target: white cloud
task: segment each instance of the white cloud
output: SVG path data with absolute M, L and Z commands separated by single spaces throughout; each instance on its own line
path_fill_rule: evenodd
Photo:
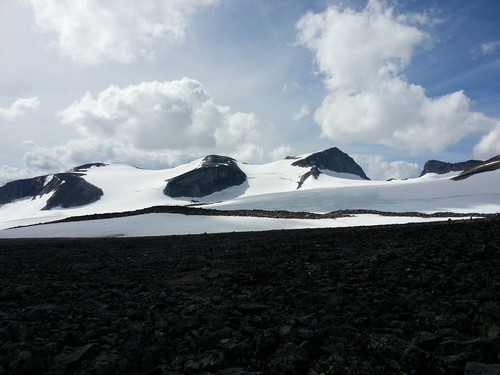
M 498 41 L 492 41 L 481 44 L 480 48 L 482 53 L 485 54 L 491 54 L 495 53 L 496 50 L 500 48 L 500 40 L 496 40 Z
M 490 132 L 483 136 L 479 142 L 474 148 L 474 157 L 485 160 L 495 156 L 500 155 L 500 121 L 496 127 L 491 130 Z
M 480 113 L 472 112 L 469 98 L 460 90 L 434 99 L 427 96 L 423 87 L 409 83 L 403 73 L 404 68 L 408 66 L 417 47 L 430 37 L 416 26 L 431 22 L 422 17 L 399 15 L 384 2 L 371 0 L 363 11 L 357 11 L 333 6 L 318 14 L 308 13 L 300 19 L 297 25 L 299 43 L 313 51 L 318 72 L 324 75 L 324 85 L 328 92 L 319 108 L 315 111 L 315 120 L 321 127 L 323 136 L 342 142 L 359 142 L 371 144 L 380 144 L 406 151 L 413 155 L 432 153 L 438 153 L 472 133 L 487 131 L 498 122 Z
M 190 16 L 202 6 L 216 3 L 220 0 L 161 0 L 139 1 L 117 0 L 73 0 L 69 1 L 51 0 L 19 0 L 32 6 L 36 26 L 42 32 L 54 33 L 56 37 L 54 44 L 62 55 L 68 57 L 78 63 L 93 65 L 108 61 L 126 63 L 133 61 L 140 57 L 149 57 L 155 54 L 157 46 L 179 42 L 185 38 L 185 32 L 190 20 Z
M 29 111 L 36 111 L 40 105 L 40 101 L 38 97 L 30 97 L 28 98 L 21 98 L 17 99 L 14 103 L 7 108 L 0 108 L 0 120 L 12 121 L 13 120 L 24 115 Z
M 76 127 L 83 136 L 96 136 L 107 138 L 145 150 L 181 150 L 188 153 L 197 153 L 201 151 L 218 149 L 225 152 L 237 152 L 241 145 L 254 142 L 260 137 L 258 120 L 253 113 L 232 112 L 229 107 L 216 105 L 211 96 L 197 80 L 185 78 L 181 80 L 165 82 L 144 82 L 122 88 L 112 85 L 94 97 L 88 92 L 84 97 L 59 113 L 62 123 Z
M 404 161 L 393 161 L 389 162 L 384 160 L 383 156 L 370 154 L 357 154 L 352 156 L 357 163 L 361 166 L 369 178 L 373 180 L 387 180 L 391 178 L 400 179 L 418 177 L 422 169 L 418 164 Z
M 271 156 L 273 161 L 278 160 L 284 159 L 286 157 L 291 155 L 292 150 L 293 149 L 289 146 L 282 145 L 277 147 L 271 151 Z
M 82 137 L 54 147 L 41 147 L 33 143 L 24 157 L 25 165 L 31 169 L 44 170 L 58 170 L 89 162 L 110 161 L 127 163 L 147 168 L 164 168 L 214 153 L 229 155 L 243 161 L 262 161 L 267 155 L 262 144 L 262 132 L 258 119 L 254 113 L 233 112 L 229 107 L 215 104 L 211 96 L 197 80 L 185 78 L 181 80 L 165 82 L 145 82 L 123 88 L 111 86 L 101 92 L 95 98 L 90 92 L 58 114 L 63 124 L 76 128 Z
M 306 104 L 304 104 L 297 113 L 294 114 L 292 118 L 295 121 L 299 121 L 310 114 L 310 110 L 308 105 Z
M 34 172 L 28 169 L 22 168 L 18 168 L 4 165 L 0 167 L 0 187 L 11 181 L 28 178 L 33 176 Z
M 139 167 L 160 168 L 178 164 L 185 161 L 181 152 L 171 151 L 167 152 L 157 151 L 149 151 L 137 149 L 132 145 L 127 144 L 108 138 L 101 138 L 94 136 L 88 138 L 71 140 L 66 143 L 50 147 L 40 146 L 31 141 L 29 147 L 30 151 L 26 152 L 23 158 L 25 166 L 30 170 L 44 173 L 61 171 L 79 165 L 94 162 L 117 162 L 131 164 Z

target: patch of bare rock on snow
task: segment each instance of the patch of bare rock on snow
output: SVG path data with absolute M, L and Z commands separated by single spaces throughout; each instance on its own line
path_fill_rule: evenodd
M 496 219 L 375 227 L 302 230 L 139 238 L 28 240 L 0 240 L 0 374 L 146 374 L 150 375 L 201 374 L 237 375 L 262 374 L 498 374 L 500 341 L 500 283 L 499 278 L 500 222 Z

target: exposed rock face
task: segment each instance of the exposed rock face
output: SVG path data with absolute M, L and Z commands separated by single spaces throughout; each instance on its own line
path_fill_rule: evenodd
M 226 156 L 210 155 L 204 158 L 200 167 L 168 180 L 167 186 L 163 190 L 164 194 L 173 197 L 203 197 L 232 186 L 240 185 L 246 181 L 247 176 L 238 166 L 234 159 Z
M 89 183 L 80 177 L 82 173 L 61 173 L 53 176 L 51 180 L 47 183 L 46 182 L 49 176 L 42 176 L 10 182 L 0 188 L 0 204 L 10 203 L 15 200 L 29 197 L 33 198 L 54 192 L 47 202 L 43 210 L 47 210 L 56 207 L 70 208 L 88 204 L 99 200 L 103 193 L 101 189 Z
M 312 167 L 309 171 L 304 174 L 300 176 L 300 179 L 298 183 L 297 189 L 299 189 L 309 177 L 314 177 L 312 178 L 317 179 L 321 173 L 321 171 L 316 167 Z
M 362 168 L 347 154 L 336 147 L 334 147 L 324 151 L 312 154 L 291 164 L 294 166 L 305 167 L 316 167 L 320 169 L 325 169 L 340 173 L 347 173 L 356 175 L 364 179 L 369 180 Z
M 451 179 L 453 180 L 461 180 L 469 177 L 475 174 L 500 169 L 500 155 L 498 155 L 481 163 L 473 167 L 463 171 L 461 174 Z
M 472 168 L 482 163 L 482 161 L 478 160 L 469 160 L 464 162 L 452 163 L 445 162 L 436 160 L 430 160 L 425 163 L 424 168 L 420 176 L 421 177 L 428 173 L 445 174 L 451 172 L 457 172 L 464 171 L 468 169 Z
M 49 199 L 43 210 L 48 210 L 55 207 L 67 208 L 80 206 L 92 203 L 100 199 L 103 194 L 103 190 L 91 184 L 75 173 L 62 173 L 60 174 L 56 174 L 52 179 L 42 190 L 39 194 L 40 195 L 55 191 L 53 195 Z
M 36 177 L 27 179 L 23 179 L 10 182 L 1 187 L 0 188 L 0 204 L 8 203 L 18 199 L 29 197 L 33 197 L 39 194 L 42 189 L 47 178 L 47 176 L 40 176 Z

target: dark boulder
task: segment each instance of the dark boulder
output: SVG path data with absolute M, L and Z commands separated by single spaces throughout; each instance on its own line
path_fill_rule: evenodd
M 460 172 L 475 167 L 483 162 L 479 160 L 469 160 L 464 162 L 452 163 L 445 162 L 436 160 L 430 160 L 425 163 L 423 170 L 420 175 L 421 177 L 428 173 L 445 174 L 451 172 Z
M 306 167 L 316 167 L 322 170 L 328 170 L 340 173 L 347 173 L 356 175 L 364 179 L 369 180 L 362 168 L 347 154 L 336 147 L 334 147 L 320 152 L 314 153 L 306 157 L 292 163 L 293 166 Z
M 197 168 L 168 180 L 166 186 L 163 191 L 165 195 L 172 197 L 203 197 L 230 187 L 240 185 L 246 181 L 247 177 L 245 173 L 240 169 L 235 160 L 227 156 L 209 155 L 203 159 L 201 166 Z
M 465 170 L 457 176 L 451 179 L 454 180 L 461 180 L 469 177 L 475 174 L 480 173 L 491 171 L 495 170 L 500 169 L 500 155 L 496 156 L 468 169 Z

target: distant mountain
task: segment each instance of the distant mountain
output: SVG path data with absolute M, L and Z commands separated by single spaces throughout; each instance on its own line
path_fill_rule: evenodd
M 101 189 L 91 184 L 81 177 L 84 173 L 71 172 L 66 173 L 61 173 L 50 176 L 42 176 L 10 182 L 0 188 L 0 204 L 9 203 L 19 199 L 28 198 L 33 199 L 51 194 L 42 210 L 48 210 L 57 207 L 68 208 L 80 206 L 92 203 L 100 199 L 103 194 Z
M 226 156 L 210 155 L 203 159 L 199 167 L 168 180 L 167 184 L 163 191 L 165 195 L 172 197 L 203 197 L 228 188 L 234 186 L 240 185 L 246 181 L 247 177 L 245 173 L 241 170 L 234 159 Z
M 362 168 L 347 154 L 335 147 L 323 151 L 314 153 L 292 163 L 293 166 L 306 167 L 315 167 L 320 170 L 324 169 L 339 173 L 349 173 L 360 177 L 366 180 L 370 180 L 366 175 Z
M 365 210 L 426 213 L 431 212 L 500 212 L 500 155 L 466 170 L 453 180 L 445 176 L 432 174 L 424 178 L 409 179 L 405 181 L 370 181 L 359 165 L 348 155 L 336 148 L 323 151 L 291 157 L 263 164 L 244 163 L 227 156 L 211 155 L 172 168 L 160 170 L 139 169 L 129 165 L 95 163 L 81 165 L 65 172 L 9 182 L 0 188 L 0 230 L 19 226 L 50 222 L 66 218 L 80 216 L 88 217 L 100 214 L 113 216 L 117 213 L 132 213 L 155 207 L 201 205 L 203 209 L 207 208 L 226 211 L 249 210 L 312 212 L 326 213 L 341 210 Z M 170 227 L 175 233 L 178 222 L 173 216 L 170 223 L 159 222 L 153 225 Z M 109 228 L 104 231 L 112 236 L 121 234 Z M 225 219 L 220 219 L 216 227 L 224 227 Z
M 140 169 L 128 165 L 95 163 L 81 165 L 65 172 L 9 182 L 0 188 L 0 229 L 24 223 L 36 223 L 70 216 L 133 211 L 155 206 L 186 206 L 194 203 L 210 207 L 233 207 L 255 209 L 302 210 L 303 206 L 313 211 L 344 209 L 371 209 L 382 210 L 388 207 L 399 207 L 400 202 L 418 202 L 408 206 L 413 210 L 422 210 L 428 200 L 433 202 L 431 208 L 427 207 L 427 211 L 435 209 L 436 199 L 446 201 L 448 206 L 450 198 L 459 208 L 464 206 L 462 196 L 467 197 L 467 208 L 471 203 L 471 191 L 475 193 L 477 202 L 496 202 L 499 198 L 497 184 L 499 174 L 500 156 L 478 164 L 459 175 L 456 179 L 463 179 L 481 172 L 492 171 L 459 183 L 437 176 L 425 179 L 425 185 L 421 181 L 389 182 L 386 187 L 382 181 L 371 183 L 361 167 L 348 155 L 335 147 L 323 151 L 291 157 L 264 164 L 242 163 L 228 156 L 210 155 L 170 169 L 156 170 Z M 427 170 L 444 173 L 451 168 L 464 168 L 471 163 L 438 163 L 450 165 L 445 168 L 435 168 L 436 163 L 427 164 Z M 390 201 L 392 196 L 396 197 L 394 202 Z
M 476 174 L 495 170 L 500 169 L 500 155 L 496 156 L 478 164 L 472 167 L 465 170 L 457 176 L 452 178 L 452 180 L 462 180 Z
M 0 205 L 24 199 L 30 199 L 44 204 L 41 210 L 49 210 L 56 207 L 67 208 L 89 205 L 99 200 L 106 193 L 106 202 L 111 200 L 110 194 L 117 195 L 117 191 L 130 190 L 133 182 L 140 186 L 135 192 L 153 190 L 162 192 L 164 196 L 191 200 L 198 199 L 220 193 L 231 191 L 233 195 L 243 194 L 246 189 L 250 187 L 250 193 L 256 189 L 256 184 L 264 187 L 258 188 L 259 192 L 274 192 L 277 187 L 289 191 L 307 188 L 328 171 L 345 174 L 345 178 L 357 178 L 369 180 L 363 170 L 349 155 L 335 147 L 323 151 L 290 158 L 260 166 L 251 164 L 241 163 L 228 156 L 210 155 L 198 161 L 163 171 L 141 171 L 129 166 L 119 167 L 102 163 L 92 163 L 81 165 L 63 173 L 9 182 L 0 188 Z M 145 175 L 155 173 L 154 180 L 146 180 Z M 129 169 L 125 174 L 118 174 L 118 169 Z M 161 204 L 161 197 L 155 194 L 155 202 Z M 252 173 L 250 185 L 247 170 Z M 229 188 L 240 187 L 239 193 Z M 132 199 L 138 199 L 139 195 L 134 194 Z M 337 177 L 321 177 L 322 180 Z M 122 179 L 121 185 L 117 182 L 117 178 Z M 136 206 L 142 206 L 139 201 Z M 121 208 L 115 207 L 115 211 Z
M 425 163 L 423 170 L 420 175 L 421 177 L 428 173 L 445 174 L 451 172 L 461 172 L 474 167 L 481 164 L 483 162 L 479 160 L 469 160 L 464 162 L 452 163 L 445 162 L 436 160 L 430 160 Z

